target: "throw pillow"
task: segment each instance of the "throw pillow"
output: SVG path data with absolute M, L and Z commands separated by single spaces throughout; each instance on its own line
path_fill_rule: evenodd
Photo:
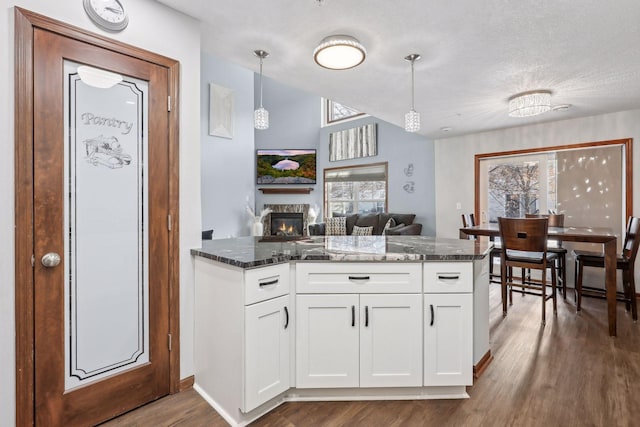
M 354 226 L 352 234 L 354 236 L 371 236 L 373 232 L 373 226 L 362 227 L 358 226 Z
M 331 217 L 327 218 L 326 227 L 326 235 L 335 235 L 333 236 L 342 235 L 346 235 L 346 217 Z
M 389 219 L 386 223 L 383 229 L 383 234 L 385 234 L 388 229 L 395 226 L 396 224 L 394 218 L 389 218 Z

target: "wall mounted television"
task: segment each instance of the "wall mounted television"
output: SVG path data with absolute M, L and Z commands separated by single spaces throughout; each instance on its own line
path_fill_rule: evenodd
M 271 184 L 279 185 L 290 184 L 316 184 L 316 149 L 262 149 L 256 151 L 256 181 L 258 185 Z

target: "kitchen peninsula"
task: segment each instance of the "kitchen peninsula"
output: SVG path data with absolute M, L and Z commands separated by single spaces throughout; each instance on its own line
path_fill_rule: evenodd
M 285 401 L 320 400 L 369 400 L 467 398 L 466 387 L 473 384 L 474 368 L 481 370 L 490 360 L 488 312 L 488 255 L 492 244 L 485 240 L 470 241 L 417 236 L 314 236 L 294 241 L 278 241 L 256 237 L 203 241 L 203 247 L 190 251 L 195 259 L 195 388 L 231 425 L 245 425 Z

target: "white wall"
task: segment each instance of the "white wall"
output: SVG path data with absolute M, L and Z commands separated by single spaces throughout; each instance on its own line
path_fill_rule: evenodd
M 201 183 L 202 205 L 202 230 L 214 229 L 214 238 L 249 236 L 249 217 L 246 212 L 247 198 L 252 206 L 254 202 L 255 182 L 255 162 L 253 116 L 254 104 L 254 74 L 251 70 L 232 64 L 213 55 L 203 53 L 201 57 Z M 234 90 L 233 139 L 228 139 L 209 135 L 209 90 L 210 82 Z
M 108 34 L 95 27 L 86 16 L 81 1 L 20 0 L 16 1 L 4 1 L 0 10 L 0 89 L 0 125 L 5 137 L 0 145 L 0 238 L 3 245 L 0 260 L 0 376 L 0 426 L 13 426 L 15 422 L 15 387 L 14 266 L 14 146 L 13 71 L 14 67 L 13 50 L 14 39 L 13 35 L 14 5 L 45 15 L 50 17 L 178 60 L 181 64 L 180 101 L 180 258 L 181 352 L 181 379 L 193 374 L 193 267 L 189 249 L 200 246 L 200 110 L 200 29 L 196 21 L 150 0 L 129 0 L 125 3 L 130 17 L 128 29 L 118 34 Z
M 636 143 L 640 142 L 640 109 L 582 118 L 532 125 L 439 140 L 435 144 L 436 168 L 436 211 L 437 237 L 458 238 L 458 230 L 461 226 L 460 213 L 474 212 L 474 154 L 540 147 L 629 138 L 633 138 Z M 636 169 L 633 179 L 634 194 L 633 211 L 634 215 L 640 215 L 640 173 Z M 636 148 L 633 153 L 633 165 L 640 165 L 640 150 Z M 456 202 L 461 202 L 461 210 L 456 209 Z M 570 267 L 573 263 L 568 259 L 567 263 Z M 637 277 L 640 266 L 636 270 Z

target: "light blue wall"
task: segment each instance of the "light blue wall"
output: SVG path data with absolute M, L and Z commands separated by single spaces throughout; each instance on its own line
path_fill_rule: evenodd
M 255 130 L 255 143 L 256 149 L 296 149 L 305 148 L 316 149 L 319 139 L 321 120 L 321 104 L 320 97 L 308 93 L 288 86 L 263 76 L 263 107 L 269 111 L 270 125 L 267 130 Z M 297 187 L 314 188 L 309 195 L 292 194 L 263 194 L 257 188 L 270 186 L 257 186 L 255 197 L 257 209 L 261 210 L 265 204 L 289 204 L 308 203 L 312 208 L 316 203 L 320 208 L 322 204 L 322 186 L 317 185 L 294 185 Z M 259 75 L 255 75 L 255 107 L 259 107 Z M 317 173 L 321 175 L 322 169 L 317 167 Z
M 201 58 L 201 183 L 202 205 L 202 229 L 214 229 L 214 238 L 234 237 L 249 235 L 248 216 L 245 209 L 248 200 L 253 205 L 255 186 L 254 131 L 253 126 L 254 90 L 254 74 L 251 70 L 231 64 L 215 56 L 202 53 Z M 210 82 L 234 90 L 233 139 L 209 136 L 209 92 Z
M 253 109 L 259 107 L 259 76 L 244 68 L 233 65 L 213 56 L 203 54 L 201 71 L 202 79 L 202 213 L 203 229 L 214 228 L 214 237 L 249 235 L 245 208 L 247 201 L 259 211 L 267 204 L 308 203 L 323 208 L 323 169 L 327 168 L 388 161 L 389 173 L 388 209 L 392 213 L 416 213 L 416 221 L 423 224 L 423 235 L 435 235 L 434 142 L 422 136 L 409 133 L 392 124 L 370 117 L 321 128 L 321 98 L 263 76 L 263 105 L 270 113 L 270 128 L 265 130 L 253 130 Z M 313 188 L 310 194 L 262 194 L 255 184 L 255 149 L 274 149 L 299 148 L 317 148 L 317 185 L 299 185 Z M 328 147 L 329 133 L 368 123 L 377 123 L 378 155 L 373 157 L 329 163 Z M 210 81 L 235 90 L 234 136 L 232 140 L 208 136 L 209 90 Z M 410 177 L 404 172 L 413 164 L 413 173 Z M 413 192 L 406 191 L 412 186 Z
M 416 213 L 415 222 L 423 224 L 422 235 L 435 235 L 436 228 L 435 213 L 435 169 L 434 142 L 423 136 L 409 133 L 402 128 L 372 117 L 364 118 L 322 128 L 320 132 L 320 139 L 318 147 L 318 164 L 319 178 L 322 179 L 322 169 L 381 162 L 388 162 L 388 211 L 392 213 Z M 329 162 L 328 144 L 329 140 L 329 133 L 363 125 L 376 122 L 377 126 L 378 156 L 343 161 Z M 413 175 L 408 176 L 409 164 L 413 165 Z M 413 193 L 406 190 L 413 186 Z M 322 186 L 319 184 L 319 192 L 322 193 Z

